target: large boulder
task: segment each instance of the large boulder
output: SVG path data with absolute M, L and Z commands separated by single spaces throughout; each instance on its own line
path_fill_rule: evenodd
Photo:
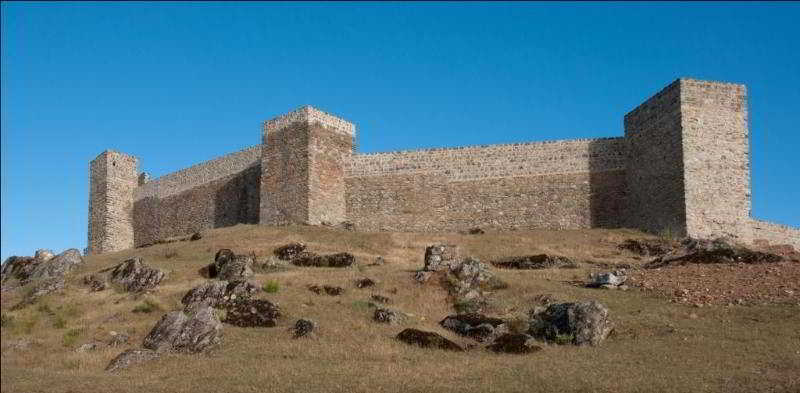
M 292 264 L 299 266 L 324 267 L 334 267 L 338 268 L 351 266 L 355 261 L 355 257 L 351 254 L 346 252 L 326 255 L 318 255 L 308 252 L 304 252 L 292 259 Z
M 127 260 L 115 267 L 111 272 L 109 278 L 111 282 L 121 286 L 127 291 L 132 292 L 140 292 L 155 288 L 165 277 L 166 273 L 158 269 L 152 267 L 144 263 L 142 258 L 136 257 Z
M 217 308 L 226 307 L 238 300 L 251 298 L 251 296 L 257 292 L 258 288 L 252 283 L 242 280 L 235 281 L 208 281 L 201 285 L 192 289 L 185 294 L 181 301 L 186 307 L 193 307 L 197 305 L 204 305 Z
M 535 269 L 558 268 L 572 268 L 578 265 L 567 257 L 559 256 L 555 256 L 544 254 L 539 254 L 537 255 L 509 257 L 490 262 L 496 267 L 510 269 Z
M 234 302 L 226 308 L 226 315 L 224 322 L 235 326 L 244 327 L 274 327 L 282 316 L 279 306 L 266 300 L 258 299 L 243 299 Z
M 412 345 L 416 345 L 425 348 L 431 348 L 455 351 L 464 351 L 459 345 L 436 333 L 419 330 L 417 329 L 409 328 L 404 330 L 397 335 L 397 339 L 405 343 Z
M 123 352 L 110 361 L 105 370 L 109 372 L 116 372 L 134 365 L 143 363 L 158 358 L 159 354 L 155 351 L 147 349 L 130 349 Z
M 78 249 L 69 249 L 56 256 L 52 256 L 45 249 L 37 252 L 38 257 L 20 257 L 14 256 L 7 259 L 2 268 L 2 281 L 4 286 L 14 279 L 19 286 L 31 284 L 29 294 L 22 304 L 32 303 L 37 298 L 65 287 L 65 275 L 84 262 Z
M 164 315 L 144 339 L 143 347 L 158 352 L 164 352 L 169 351 L 185 353 L 195 353 L 202 352 L 219 344 L 222 336 L 222 325 L 219 319 L 211 307 L 201 305 L 186 311 L 174 311 Z
M 231 258 L 221 258 L 215 261 L 217 276 L 220 280 L 243 280 L 253 276 L 253 264 L 254 260 L 252 256 L 246 255 L 235 255 Z
M 531 317 L 529 334 L 537 338 L 558 343 L 571 343 L 575 345 L 598 345 L 605 340 L 614 327 L 609 318 L 609 311 L 607 307 L 596 301 L 584 301 L 582 302 L 552 304 L 542 311 L 536 310 Z
M 459 257 L 459 248 L 455 245 L 436 244 L 426 247 L 424 258 L 424 271 L 439 271 L 450 267 L 458 263 Z

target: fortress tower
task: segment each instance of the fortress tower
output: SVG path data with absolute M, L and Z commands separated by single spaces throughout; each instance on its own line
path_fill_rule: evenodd
M 90 184 L 89 203 L 88 254 L 96 254 L 127 249 L 134 247 L 134 231 L 133 214 L 134 192 L 138 184 L 138 159 L 132 156 L 114 151 L 105 151 L 90 162 L 89 168 Z
M 625 135 L 628 141 L 627 180 L 628 186 L 628 226 L 656 233 L 669 232 L 676 235 L 698 237 L 731 236 L 749 239 L 750 185 L 749 145 L 746 89 L 744 85 L 683 79 L 674 82 L 624 117 Z
M 750 218 L 750 169 L 747 97 L 745 85 L 680 78 L 624 116 L 624 137 L 568 140 L 357 154 L 353 153 L 354 124 L 308 105 L 263 123 L 260 144 L 150 180 L 138 174 L 136 157 L 108 150 L 90 163 L 89 253 L 100 253 L 121 250 L 199 231 L 243 223 L 268 225 L 340 223 L 348 220 L 358 231 L 456 232 L 478 227 L 491 230 L 612 228 L 629 227 L 660 235 L 703 237 L 732 236 L 743 242 L 789 243 L 800 250 L 800 229 Z
M 344 165 L 352 154 L 355 129 L 353 124 L 308 106 L 304 106 L 297 110 L 263 123 L 262 138 L 262 168 L 260 208 L 260 223 L 271 225 L 294 223 L 320 224 L 324 222 L 335 224 L 346 220 Z

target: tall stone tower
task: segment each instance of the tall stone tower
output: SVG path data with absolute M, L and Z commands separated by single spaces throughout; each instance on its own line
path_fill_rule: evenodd
M 292 223 L 318 224 L 326 222 L 334 224 L 346 220 L 344 162 L 352 153 L 355 128 L 353 124 L 309 106 L 304 106 L 294 111 L 265 122 L 262 131 L 262 168 L 260 204 L 260 223 L 271 225 L 280 225 Z
M 134 248 L 133 211 L 134 191 L 138 184 L 138 159 L 133 156 L 113 151 L 105 151 L 96 157 L 89 165 L 90 188 L 89 203 L 88 246 L 88 254 L 96 254 Z
M 628 226 L 656 233 L 669 232 L 680 236 L 710 237 L 728 235 L 746 238 L 750 211 L 750 184 L 749 139 L 746 90 L 744 85 L 681 78 L 670 85 L 625 116 L 625 135 L 628 141 L 627 176 L 629 207 Z

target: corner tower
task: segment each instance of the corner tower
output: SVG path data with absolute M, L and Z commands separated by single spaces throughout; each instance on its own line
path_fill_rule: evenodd
M 133 206 L 134 192 L 137 186 L 138 159 L 133 156 L 113 151 L 105 151 L 96 157 L 89 165 L 90 189 L 89 197 L 88 254 L 96 254 L 133 248 L 134 244 L 133 217 Z
M 746 237 L 750 211 L 750 173 L 748 115 L 745 85 L 680 78 L 625 116 L 625 136 L 628 141 L 627 174 L 629 205 L 628 226 L 639 228 L 656 233 L 670 232 L 674 234 L 701 237 L 729 236 Z
M 318 224 L 325 222 L 335 224 L 346 220 L 344 169 L 345 160 L 352 154 L 355 126 L 351 123 L 309 106 L 304 106 L 294 111 L 265 122 L 262 131 L 262 166 L 260 205 L 260 223 L 270 225 L 281 225 L 293 223 Z

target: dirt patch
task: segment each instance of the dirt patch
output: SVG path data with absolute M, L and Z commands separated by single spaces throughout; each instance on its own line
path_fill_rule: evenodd
M 715 304 L 720 305 L 785 303 L 800 304 L 800 263 L 792 261 L 764 264 L 737 263 L 733 264 L 689 264 L 665 268 L 636 270 L 631 272 L 628 284 L 665 295 L 675 302 L 697 305 Z

